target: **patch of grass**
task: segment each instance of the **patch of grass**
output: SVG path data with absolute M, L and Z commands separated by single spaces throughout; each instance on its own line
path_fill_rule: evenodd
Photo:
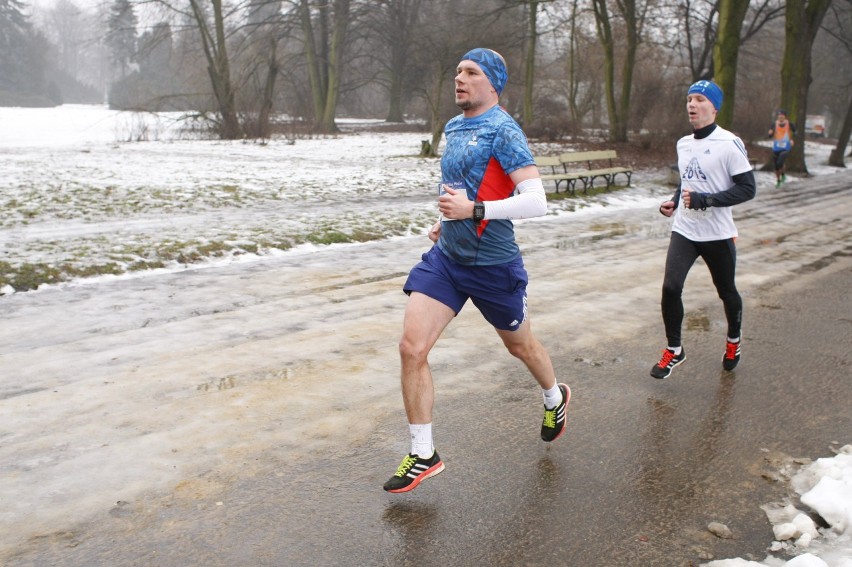
M 165 263 L 158 260 L 154 261 L 144 260 L 138 260 L 128 264 L 127 269 L 129 271 L 141 271 L 161 268 L 165 267 Z
M 291 249 L 296 243 L 292 238 L 283 237 L 279 239 L 268 239 L 264 238 L 258 239 L 257 244 L 258 250 L 267 249 L 273 249 L 285 251 Z
M 10 285 L 17 291 L 27 291 L 36 289 L 43 284 L 54 284 L 63 282 L 73 278 L 84 278 L 107 274 L 116 275 L 124 273 L 126 268 L 116 262 L 83 266 L 66 263 L 57 266 L 49 263 L 25 263 L 15 267 L 3 261 L 0 265 L 0 286 Z
M 367 242 L 381 239 L 385 236 L 380 232 L 372 232 L 367 230 L 355 229 L 350 237 L 352 242 Z
M 260 248 L 258 244 L 254 243 L 243 243 L 238 246 L 238 250 L 239 250 L 243 253 L 253 254 L 257 254 L 260 252 Z
M 224 256 L 229 251 L 234 248 L 223 242 L 215 241 L 204 243 L 179 252 L 175 260 L 183 264 L 189 264 L 202 261 L 207 258 Z
M 550 192 L 546 193 L 547 200 L 552 201 L 585 197 L 590 197 L 602 194 L 610 193 L 616 191 L 628 188 L 627 186 L 622 186 L 612 185 L 608 191 L 605 185 L 588 188 L 587 192 L 584 192 L 579 188 L 575 190 L 575 193 L 573 194 L 566 190 L 558 193 L 554 192 Z
M 40 284 L 47 283 L 58 283 L 66 279 L 59 268 L 50 264 L 38 263 L 37 264 L 25 263 L 18 266 L 13 266 L 6 262 L 0 262 L 0 286 L 10 285 L 17 291 L 26 291 L 36 289 Z
M 307 235 L 306 241 L 316 244 L 322 245 L 324 244 L 347 243 L 352 242 L 352 238 L 349 236 L 339 231 L 331 229 L 319 229 L 321 230 L 314 231 Z
M 623 224 L 617 223 L 592 223 L 590 226 L 591 229 L 597 232 L 602 232 L 607 231 L 621 234 L 625 234 L 625 229 Z
M 102 275 L 119 275 L 126 271 L 123 266 L 114 262 L 109 263 L 78 267 L 66 264 L 62 266 L 62 272 L 64 273 L 65 279 L 73 277 L 81 278 Z
M 420 233 L 434 223 L 434 214 L 429 210 L 385 219 L 364 218 L 355 214 L 346 218 L 342 224 L 339 220 L 318 222 L 306 233 L 297 227 L 291 232 L 278 231 L 268 227 L 259 227 L 248 233 L 231 232 L 210 238 L 165 238 L 158 240 L 143 238 L 138 241 L 114 242 L 107 238 L 98 237 L 78 242 L 72 247 L 61 241 L 45 241 L 38 246 L 38 254 L 45 261 L 28 263 L 0 262 L 0 287 L 10 285 L 17 291 L 33 290 L 44 284 L 57 284 L 79 278 L 86 278 L 109 274 L 114 275 L 164 268 L 176 265 L 188 266 L 218 258 L 248 254 L 264 255 L 276 250 L 285 251 L 305 242 L 320 245 L 371 242 L 394 236 L 404 236 Z
M 571 194 L 567 191 L 562 191 L 558 193 L 554 192 L 546 192 L 546 199 L 549 201 L 556 201 L 574 198 L 577 196 Z

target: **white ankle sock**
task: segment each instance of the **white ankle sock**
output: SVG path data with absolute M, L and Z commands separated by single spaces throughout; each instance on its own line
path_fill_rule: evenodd
M 432 423 L 426 424 L 409 424 L 411 443 L 411 454 L 424 458 L 428 458 L 432 456 L 434 452 L 432 433 Z
M 545 408 L 548 409 L 552 409 L 559 405 L 563 400 L 563 395 L 557 383 L 554 387 L 548 390 L 542 389 Z
M 682 350 L 682 346 L 674 347 L 668 346 L 667 348 L 675 353 L 675 355 L 679 355 L 680 354 Z
M 730 339 L 732 338 L 728 337 L 727 340 L 729 343 L 733 343 L 735 344 L 740 342 L 740 338 Z

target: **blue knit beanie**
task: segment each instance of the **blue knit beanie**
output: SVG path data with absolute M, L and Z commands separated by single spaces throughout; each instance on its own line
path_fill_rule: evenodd
M 482 48 L 475 48 L 464 55 L 461 60 L 469 60 L 478 64 L 499 96 L 501 94 L 508 80 L 508 73 L 504 62 L 500 55 L 490 49 Z
M 688 94 L 700 94 L 706 97 L 713 105 L 717 112 L 721 109 L 723 102 L 723 93 L 720 87 L 711 81 L 703 80 L 696 82 L 689 87 Z

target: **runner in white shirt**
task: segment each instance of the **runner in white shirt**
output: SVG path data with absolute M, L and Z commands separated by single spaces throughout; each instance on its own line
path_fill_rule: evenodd
M 663 203 L 659 209 L 662 214 L 674 217 L 664 276 L 661 307 L 668 344 L 659 362 L 649 372 L 654 378 L 663 379 L 670 375 L 674 367 L 686 361 L 681 339 L 681 330 L 684 313 L 682 294 L 687 274 L 698 257 L 704 259 L 725 310 L 728 326 L 725 353 L 722 360 L 724 369 L 730 371 L 737 367 L 741 354 L 742 301 L 735 284 L 736 246 L 737 231 L 733 221 L 731 206 L 753 199 L 756 192 L 754 176 L 743 142 L 732 133 L 715 124 L 716 115 L 723 102 L 723 92 L 712 81 L 698 81 L 689 88 L 687 96 L 687 114 L 695 132 L 678 140 L 677 147 L 680 184 L 672 199 Z

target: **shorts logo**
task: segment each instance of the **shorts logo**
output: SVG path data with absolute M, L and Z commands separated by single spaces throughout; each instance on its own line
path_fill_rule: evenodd
M 508 326 L 513 327 L 518 326 L 519 322 L 518 320 L 515 320 Z

